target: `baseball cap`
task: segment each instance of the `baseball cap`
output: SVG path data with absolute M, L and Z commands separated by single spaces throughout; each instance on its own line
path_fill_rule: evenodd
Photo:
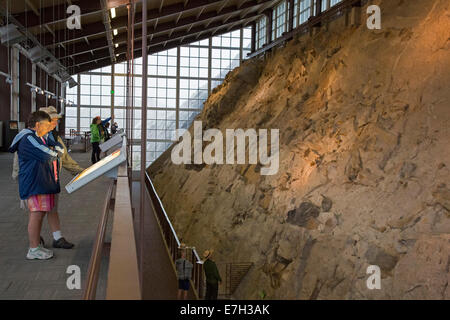
M 63 117 L 59 114 L 58 114 L 57 110 L 54 106 L 51 106 L 47 107 L 43 107 L 38 110 L 43 111 L 50 115 L 50 116 L 52 119 L 55 118 L 61 119 Z

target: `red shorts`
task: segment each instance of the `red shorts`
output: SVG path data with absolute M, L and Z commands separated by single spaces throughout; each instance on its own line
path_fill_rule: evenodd
M 29 210 L 33 212 L 36 211 L 48 212 L 52 211 L 55 205 L 55 194 L 45 194 L 41 195 L 35 195 L 31 196 L 27 199 L 28 205 Z

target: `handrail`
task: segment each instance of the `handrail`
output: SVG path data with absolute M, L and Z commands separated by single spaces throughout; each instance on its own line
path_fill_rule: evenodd
M 109 265 L 106 295 L 106 300 L 121 300 L 125 299 L 138 300 L 142 299 L 137 256 L 137 254 L 131 203 L 130 188 L 128 177 L 119 175 L 117 179 L 112 236 Z M 120 170 L 121 173 L 126 172 L 126 170 Z M 125 162 L 122 166 L 126 166 Z
M 106 196 L 101 217 L 97 230 L 97 235 L 95 239 L 93 248 L 89 264 L 87 276 L 86 285 L 83 294 L 83 300 L 94 300 L 96 297 L 96 292 L 100 267 L 105 235 L 106 231 L 107 222 L 110 210 L 111 199 L 113 192 L 114 185 L 114 181 L 111 181 L 107 190 Z
M 146 174 L 147 186 L 149 186 L 153 192 L 158 203 L 164 215 L 166 222 L 169 226 L 174 236 L 178 246 L 182 245 L 171 223 L 169 218 L 157 193 L 152 182 L 148 175 L 147 171 L 145 174 Z
M 174 263 L 177 258 L 177 253 L 180 247 L 181 243 L 173 227 L 161 201 L 147 172 L 146 173 L 146 185 L 151 199 L 151 203 L 154 209 L 156 217 L 160 225 L 164 240 L 166 244 L 173 263 Z M 193 284 L 192 288 L 197 299 L 202 298 L 203 282 L 203 274 L 202 266 L 203 262 L 200 258 L 195 248 L 190 248 L 192 254 L 191 257 L 191 261 L 193 265 L 193 272 L 191 280 Z
M 69 134 L 70 137 L 80 137 L 81 140 L 85 139 L 84 140 L 84 150 L 86 153 L 89 149 L 90 145 L 90 140 L 91 132 L 89 131 L 78 131 L 74 129 L 70 129 Z
M 175 263 L 177 251 L 181 244 L 169 218 L 150 178 L 146 171 L 146 185 L 149 192 L 156 217 L 160 225 L 163 238 L 166 243 L 168 250 L 173 262 Z M 222 263 L 218 262 L 217 266 L 225 266 L 225 292 L 220 294 L 228 298 L 232 296 L 239 285 L 243 278 L 254 264 L 253 262 L 232 262 Z M 203 297 L 202 292 L 204 284 L 202 279 L 204 279 L 202 269 L 203 261 L 201 260 L 195 247 L 186 247 L 186 249 L 191 250 L 191 255 L 185 258 L 190 260 L 194 266 L 192 278 L 191 280 L 193 284 L 192 287 L 197 298 Z
M 141 293 L 137 260 L 137 253 L 134 232 L 131 204 L 130 189 L 126 172 L 128 172 L 122 168 L 127 166 L 124 163 L 120 168 L 117 180 L 111 180 L 107 193 L 96 235 L 89 264 L 87 278 L 83 296 L 83 300 L 92 300 L 96 299 L 96 293 L 107 225 L 110 211 L 114 210 L 112 238 L 109 260 L 109 268 L 107 277 L 106 300 L 119 299 L 141 299 Z M 114 202 L 114 209 L 111 207 Z M 112 198 L 115 193 L 114 201 Z

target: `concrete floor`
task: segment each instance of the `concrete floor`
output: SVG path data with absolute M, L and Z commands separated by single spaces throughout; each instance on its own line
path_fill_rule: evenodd
M 18 184 L 11 177 L 13 155 L 9 153 L 0 153 L 0 299 L 81 299 L 93 243 L 101 213 L 107 186 L 108 178 L 102 177 L 92 182 L 69 196 L 64 187 L 73 178 L 64 168 L 61 177 L 61 188 L 59 208 L 63 236 L 69 241 L 76 245 L 72 250 L 54 249 L 54 258 L 46 261 L 34 260 L 30 261 L 25 258 L 28 248 L 28 237 L 27 233 L 28 213 L 19 208 Z M 81 289 L 69 290 L 66 285 L 67 278 L 71 275 L 66 273 L 67 267 L 71 265 L 78 265 L 81 270 Z M 105 294 L 107 263 L 102 263 L 97 297 L 102 298 Z M 90 153 L 71 153 L 72 157 L 84 167 L 90 166 Z M 41 234 L 45 240 L 47 249 L 51 247 L 52 236 L 46 219 Z

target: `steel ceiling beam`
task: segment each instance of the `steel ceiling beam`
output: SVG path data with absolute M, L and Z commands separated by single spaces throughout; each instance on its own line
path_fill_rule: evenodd
M 153 37 L 151 42 L 150 47 L 156 46 L 162 44 L 164 48 L 164 43 L 175 41 L 180 39 L 182 43 L 187 36 L 194 36 L 205 32 L 212 31 L 211 35 L 215 35 L 217 31 L 223 28 L 231 29 L 232 27 L 245 22 L 250 19 L 258 17 L 261 14 L 255 13 L 250 13 L 243 17 L 238 16 L 231 19 L 230 18 L 226 24 L 220 21 L 210 24 L 208 28 L 206 28 L 203 26 L 199 26 L 191 29 L 191 32 L 187 35 L 185 31 L 173 32 L 171 36 L 166 35 L 157 37 Z M 78 65 L 83 63 L 87 63 L 93 60 L 104 58 L 108 53 L 108 48 L 106 48 L 101 50 L 97 50 L 94 54 L 86 53 L 75 57 L 73 65 Z M 116 48 L 115 52 L 118 54 L 126 53 L 127 47 L 123 45 Z M 135 44 L 134 46 L 135 50 L 140 49 L 141 41 L 135 37 Z
M 210 38 L 212 35 L 212 31 L 207 33 L 198 39 L 195 39 L 195 35 L 190 35 L 185 37 L 186 39 L 181 42 L 181 43 L 177 41 L 173 43 L 169 44 L 164 47 L 162 43 L 149 49 L 148 54 L 153 54 L 158 52 L 175 48 L 179 46 L 186 45 L 195 41 L 201 41 Z M 84 64 L 80 66 L 75 66 L 73 74 L 90 71 L 94 69 L 105 67 L 111 65 L 109 58 L 104 58 L 88 63 Z M 116 63 L 126 62 L 126 54 L 121 53 L 117 58 Z M 240 25 L 229 31 L 225 30 L 216 34 L 218 37 L 218 35 L 238 30 L 243 26 Z M 139 49 L 135 54 L 135 58 L 141 57 Z M 250 20 L 243 24 L 247 24 L 253 20 L 249 19 Z
M 154 22 L 162 18 L 189 11 L 195 9 L 200 9 L 206 6 L 211 6 L 224 0 L 191 0 L 185 7 L 182 3 L 178 3 L 162 7 L 161 12 L 159 8 L 151 9 L 147 11 L 148 18 L 147 22 Z M 101 31 L 104 26 L 102 22 L 96 22 L 91 24 L 83 25 L 83 30 L 82 30 L 71 35 L 68 35 L 62 30 L 56 33 L 56 42 L 58 43 L 78 40 L 81 37 L 89 37 L 103 33 Z M 121 16 L 115 18 L 112 25 L 113 29 L 126 28 L 127 26 L 128 20 L 127 16 Z M 51 34 L 46 33 L 42 35 L 42 42 L 44 46 L 49 46 L 53 44 L 54 40 Z M 142 16 L 136 15 L 135 25 L 142 25 Z
M 172 21 L 160 25 L 155 29 L 152 27 L 148 27 L 148 34 L 152 36 L 158 33 L 169 31 L 173 32 L 174 29 L 190 26 L 196 23 L 209 22 L 204 29 L 207 30 L 215 18 L 226 17 L 231 18 L 233 13 L 238 13 L 246 9 L 248 9 L 268 3 L 273 2 L 273 0 L 253 0 L 251 1 L 247 1 L 238 11 L 236 6 L 232 5 L 221 10 L 221 12 L 218 16 L 215 11 L 207 12 L 200 15 L 197 20 L 195 17 L 189 17 L 181 19 L 177 23 Z M 103 39 L 91 40 L 91 45 L 78 44 L 72 47 L 70 45 L 67 51 L 57 50 L 56 56 L 61 58 L 63 57 L 82 54 L 92 50 L 96 50 L 103 49 L 108 46 L 107 42 Z M 119 33 L 114 39 L 114 43 L 126 43 L 127 39 L 127 33 Z M 135 38 L 140 39 L 142 34 L 142 30 L 137 30 L 135 33 Z M 113 22 L 112 27 L 113 29 L 117 28 L 115 20 Z
M 0 15 L 6 19 L 8 17 L 9 22 L 17 26 L 18 28 L 25 36 L 31 42 L 32 42 L 35 47 L 39 47 L 42 52 L 43 56 L 50 58 L 50 62 L 54 62 L 59 68 L 58 74 L 53 75 L 59 79 L 56 80 L 61 81 L 61 75 L 68 73 L 65 67 L 50 51 L 43 47 L 36 37 L 26 28 L 13 16 L 8 12 L 7 12 L 5 7 L 0 6 Z M 24 48 L 24 54 L 27 55 L 28 53 Z M 46 67 L 47 66 L 43 66 L 43 68 L 47 73 Z
M 107 0 L 100 0 L 103 9 L 106 9 L 102 11 L 103 17 L 103 21 L 106 33 L 106 36 L 108 44 L 108 49 L 112 63 L 114 63 L 116 59 L 114 51 L 113 35 L 112 34 L 111 21 L 107 7 Z
M 68 7 L 68 3 L 63 3 L 58 5 L 45 7 L 37 9 L 30 6 L 32 10 L 13 15 L 22 25 L 26 25 L 28 28 L 32 28 L 41 25 L 58 23 L 66 20 L 69 16 L 66 11 Z M 100 1 L 88 0 L 80 0 L 76 1 L 72 1 L 72 4 L 77 5 L 81 8 L 81 17 L 97 13 L 102 11 Z

